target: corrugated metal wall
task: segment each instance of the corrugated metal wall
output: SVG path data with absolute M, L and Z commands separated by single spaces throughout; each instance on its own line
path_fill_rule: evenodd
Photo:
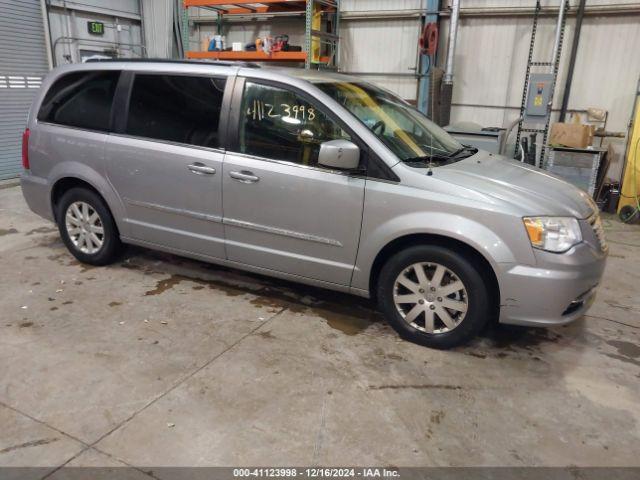
M 456 51 L 451 121 L 473 121 L 486 126 L 504 126 L 518 117 L 531 32 L 532 18 L 528 16 L 475 17 L 462 15 L 457 36 L 459 41 Z M 587 15 L 584 19 L 569 105 L 570 110 L 584 110 L 590 107 L 600 108 L 609 112 L 606 128 L 610 131 L 626 131 L 633 107 L 635 90 L 640 72 L 640 57 L 632 46 L 640 45 L 640 15 L 619 14 L 615 15 Z M 575 16 L 568 16 L 560 72 L 553 109 L 559 109 L 562 99 L 575 23 Z M 535 58 L 547 62 L 551 56 L 555 17 L 544 17 L 539 25 Z M 613 146 L 615 155 L 609 171 L 609 178 L 618 179 L 621 173 L 626 139 L 608 138 L 602 144 Z M 519 6 L 532 7 L 536 3 L 532 0 L 462 0 L 461 7 L 500 7 Z M 626 1 L 588 0 L 587 7 L 624 4 L 640 6 L 639 2 Z M 547 6 L 559 6 L 557 0 L 542 2 Z M 446 35 L 448 21 L 444 19 L 441 35 Z M 576 6 L 578 0 L 571 0 L 569 5 Z M 557 120 L 557 110 L 552 117 L 552 121 Z
M 406 99 L 414 101 L 417 97 L 417 80 L 415 73 L 418 52 L 417 47 L 421 22 L 418 11 L 424 9 L 425 0 L 342 0 L 341 8 L 344 13 L 341 25 L 341 44 L 340 69 L 347 72 L 364 73 L 361 77 L 394 91 Z M 409 11 L 409 17 L 393 18 L 392 12 Z M 365 19 L 366 11 L 381 17 Z M 355 14 L 363 14 L 360 18 Z
M 467 16 L 463 14 L 459 26 L 455 63 L 453 101 L 451 121 L 472 121 L 487 126 L 504 126 L 518 117 L 532 24 L 531 15 L 493 16 Z M 640 15 L 622 13 L 615 15 L 587 15 L 584 20 L 569 105 L 569 109 L 582 110 L 593 106 L 609 111 L 607 131 L 625 131 L 632 111 L 634 94 L 640 71 L 640 57 L 633 47 L 640 44 Z M 417 78 L 393 74 L 406 74 L 416 61 L 419 19 L 411 16 L 415 10 L 425 8 L 425 0 L 343 0 L 342 7 L 345 17 L 341 27 L 342 45 L 341 70 L 357 72 L 385 72 L 385 76 L 363 75 L 366 79 L 380 84 L 411 100 L 416 98 Z M 568 16 L 559 81 L 553 108 L 560 107 L 575 22 L 575 15 Z M 543 17 L 539 25 L 537 56 L 542 60 L 548 60 L 551 55 L 555 17 Z M 461 0 L 461 9 L 525 7 L 532 10 L 536 0 Z M 625 139 L 605 139 L 603 145 L 612 144 L 616 156 L 608 174 L 612 178 L 619 178 L 625 146 Z M 638 0 L 587 0 L 588 7 L 640 6 Z M 441 62 L 445 59 L 449 19 L 443 16 L 440 31 Z M 387 19 L 349 19 L 353 12 L 368 12 L 374 15 L 389 14 Z M 543 7 L 558 7 L 560 0 L 544 0 Z M 408 10 L 402 18 L 392 18 L 399 10 Z M 579 0 L 570 0 L 570 5 L 575 7 Z M 443 11 L 451 3 L 444 0 Z
M 535 0 L 462 0 L 461 7 L 499 7 L 503 8 L 514 7 L 526 7 L 533 8 L 535 5 Z M 638 5 L 638 0 L 588 0 L 587 6 L 606 5 Z M 556 7 L 560 4 L 559 0 L 542 0 L 540 4 L 544 7 Z M 577 0 L 571 0 L 570 5 L 577 5 Z M 445 7 L 450 3 L 450 1 L 444 0 L 443 3 Z
M 45 46 L 43 22 L 40 0 L 25 0 L 18 2 L 14 0 L 0 0 L 0 180 L 18 176 L 22 170 L 21 161 L 21 135 L 25 127 L 30 104 L 40 85 L 42 78 L 48 70 L 48 60 Z
M 173 0 L 141 0 L 144 26 L 144 40 L 146 47 L 146 53 L 149 58 L 171 58 L 173 49 L 172 40 L 174 9 Z

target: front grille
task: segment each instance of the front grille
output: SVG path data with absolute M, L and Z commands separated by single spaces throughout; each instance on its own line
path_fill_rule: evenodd
M 589 219 L 589 223 L 592 227 L 599 244 L 602 251 L 607 251 L 608 247 L 605 236 L 603 227 L 599 213 L 594 213 L 594 215 Z

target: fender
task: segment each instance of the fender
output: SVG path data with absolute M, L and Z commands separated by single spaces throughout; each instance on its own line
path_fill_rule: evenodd
M 363 231 L 352 281 L 352 288 L 368 290 L 372 266 L 377 255 L 388 244 L 402 237 L 414 234 L 430 234 L 455 239 L 475 249 L 487 260 L 495 272 L 499 271 L 499 263 L 516 263 L 516 253 L 493 231 L 481 223 L 459 215 L 445 212 L 425 211 L 427 212 L 412 212 L 392 218 L 385 222 L 377 224 L 371 231 Z M 375 239 L 375 242 L 367 239 Z
M 69 160 L 56 164 L 49 175 L 51 179 L 49 193 L 50 204 L 53 211 L 53 190 L 58 181 L 64 178 L 75 178 L 83 181 L 89 184 L 102 196 L 110 210 L 121 236 L 126 236 L 128 235 L 126 222 L 121 221 L 125 218 L 125 213 L 124 206 L 122 201 L 107 179 L 105 175 L 97 171 L 89 165 L 75 161 Z

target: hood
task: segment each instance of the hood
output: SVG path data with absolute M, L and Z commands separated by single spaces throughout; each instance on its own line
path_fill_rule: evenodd
M 543 215 L 570 216 L 582 219 L 590 217 L 596 209 L 593 201 L 587 193 L 559 178 L 542 170 L 505 157 L 481 151 L 471 157 L 452 164 L 434 169 L 434 176 L 449 183 L 487 195 L 520 208 L 524 215 Z

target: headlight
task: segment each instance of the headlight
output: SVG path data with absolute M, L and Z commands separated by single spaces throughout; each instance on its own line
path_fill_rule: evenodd
M 580 227 L 577 219 L 570 217 L 525 217 L 523 220 L 530 240 L 533 247 L 551 252 L 558 253 L 567 251 L 574 245 L 582 241 L 582 237 Z

